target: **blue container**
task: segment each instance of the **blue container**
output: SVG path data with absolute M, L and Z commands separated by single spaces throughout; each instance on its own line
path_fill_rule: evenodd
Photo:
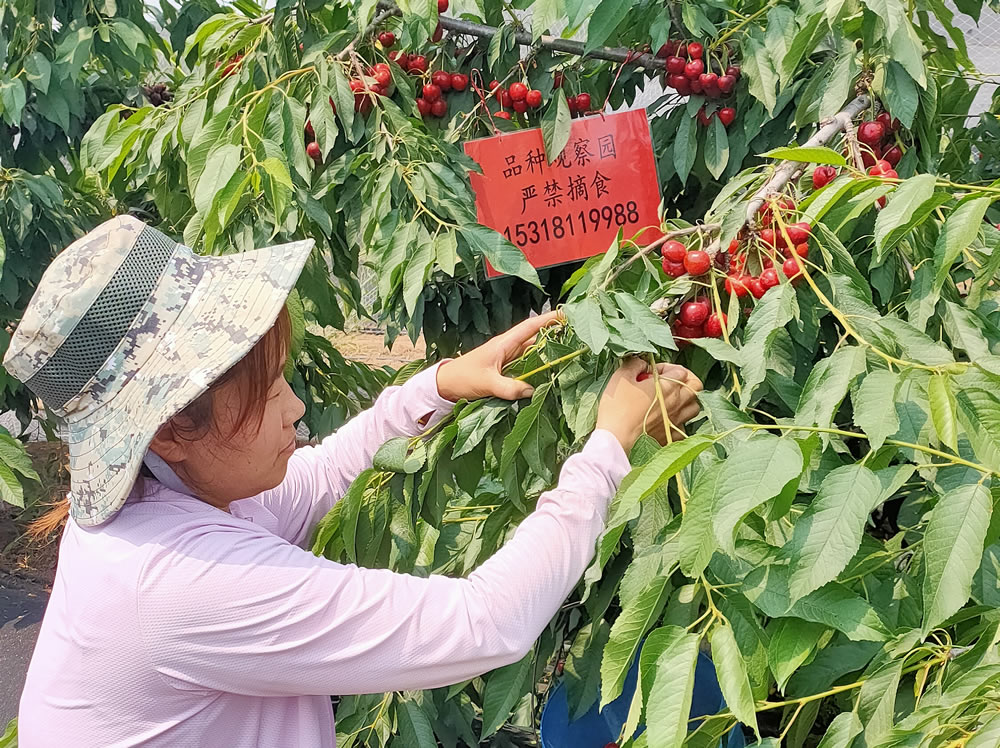
M 602 748 L 609 742 L 616 741 L 625 722 L 638 679 L 638 657 L 626 676 L 622 694 L 600 711 L 596 702 L 588 712 L 575 721 L 570 721 L 565 684 L 560 682 L 553 690 L 543 710 L 540 728 L 541 748 Z M 707 716 L 718 712 L 726 708 L 711 659 L 701 652 L 697 661 L 690 717 Z M 720 743 L 720 748 L 745 748 L 745 741 L 741 730 L 737 725 Z

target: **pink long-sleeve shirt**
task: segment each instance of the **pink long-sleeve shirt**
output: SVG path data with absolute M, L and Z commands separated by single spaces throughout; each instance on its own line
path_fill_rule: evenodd
M 578 580 L 592 557 L 610 499 L 629 466 L 622 448 L 609 432 L 595 431 L 582 452 L 565 462 L 557 488 L 544 494 L 507 544 L 467 578 L 419 577 L 334 563 L 304 550 L 313 526 L 346 491 L 353 478 L 370 465 L 375 450 L 390 437 L 420 433 L 424 416 L 442 417 L 453 405 L 437 395 L 435 368 L 385 391 L 374 405 L 317 446 L 295 451 L 283 484 L 264 494 L 230 504 L 230 514 L 157 482 L 132 498 L 109 524 L 86 529 L 70 521 L 61 539 L 58 570 L 20 703 L 19 736 L 21 748 L 142 746 L 336 747 L 330 695 L 431 688 L 461 681 L 522 658 Z

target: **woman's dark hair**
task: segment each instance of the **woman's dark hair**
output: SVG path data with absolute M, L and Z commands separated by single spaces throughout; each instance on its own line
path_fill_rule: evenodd
M 231 383 L 238 384 L 240 395 L 240 411 L 227 436 L 231 438 L 245 429 L 258 429 L 262 423 L 267 395 L 276 377 L 281 375 L 290 348 L 291 338 L 291 322 L 287 307 L 283 307 L 275 323 L 243 358 L 210 385 L 207 390 L 175 416 L 174 427 L 179 435 L 193 440 L 201 437 L 209 428 L 216 426 L 214 408 L 214 394 L 221 387 Z M 30 524 L 29 531 L 36 538 L 47 537 L 65 521 L 69 512 L 69 501 L 64 498 L 48 512 Z M 143 464 L 138 481 L 140 492 L 145 493 L 143 482 L 152 476 Z

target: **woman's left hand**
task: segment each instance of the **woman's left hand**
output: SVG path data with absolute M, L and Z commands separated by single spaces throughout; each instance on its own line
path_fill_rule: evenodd
M 442 398 L 455 402 L 462 399 L 471 400 L 492 396 L 508 400 L 515 400 L 532 396 L 533 388 L 528 383 L 504 376 L 501 371 L 506 365 L 520 357 L 533 343 L 537 334 L 542 328 L 558 321 L 562 317 L 558 311 L 526 319 L 506 332 L 496 336 L 472 351 L 440 366 L 437 373 L 437 387 Z

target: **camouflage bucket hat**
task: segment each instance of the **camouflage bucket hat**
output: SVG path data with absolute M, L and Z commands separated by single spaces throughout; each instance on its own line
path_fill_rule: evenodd
M 61 252 L 46 270 L 7 351 L 3 366 L 42 400 L 48 413 L 56 416 L 69 449 L 71 477 L 71 515 L 80 525 L 95 526 L 111 518 L 127 500 L 147 449 L 157 429 L 207 389 L 209 385 L 239 361 L 272 326 L 298 278 L 314 242 L 305 240 L 222 257 L 203 257 L 133 217 L 118 217 L 105 223 Z

